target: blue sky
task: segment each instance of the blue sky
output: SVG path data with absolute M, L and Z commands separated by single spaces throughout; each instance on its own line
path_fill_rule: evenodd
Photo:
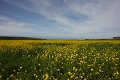
M 0 35 L 9 36 L 24 36 L 37 37 L 63 39 L 72 39 L 91 38 L 111 38 L 114 36 L 120 36 L 120 0 L 0 0 Z

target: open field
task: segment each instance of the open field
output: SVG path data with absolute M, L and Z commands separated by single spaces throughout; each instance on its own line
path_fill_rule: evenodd
M 81 40 L 0 40 L 0 80 L 49 80 L 98 80 L 120 80 L 120 40 L 87 40 L 89 41 Z

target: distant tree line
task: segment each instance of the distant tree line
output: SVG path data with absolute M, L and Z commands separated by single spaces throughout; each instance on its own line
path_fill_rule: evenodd
M 116 40 L 120 39 L 120 37 L 118 35 L 117 37 L 113 37 L 113 39 L 118 39 Z
M 28 37 L 17 37 L 5 36 L 0 36 L 0 40 L 46 40 L 41 38 Z
M 108 39 L 84 39 L 87 40 L 120 40 L 120 37 L 118 36 L 116 37 L 115 37 Z

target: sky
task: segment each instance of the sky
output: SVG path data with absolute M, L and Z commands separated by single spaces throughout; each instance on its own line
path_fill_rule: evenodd
M 5 36 L 22 36 L 37 37 L 59 39 L 85 39 L 100 38 L 98 39 L 105 38 L 111 38 L 115 36 L 120 36 L 120 0 L 0 0 L 0 35 Z

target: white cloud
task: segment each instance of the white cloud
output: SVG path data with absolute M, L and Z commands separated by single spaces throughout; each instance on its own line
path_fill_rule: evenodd
M 79 36 L 84 35 L 89 36 L 85 34 L 90 34 L 94 32 L 94 33 L 101 32 L 101 34 L 107 32 L 107 30 L 115 28 L 120 29 L 120 10 L 119 11 L 120 5 L 120 0 L 87 0 L 81 1 L 83 0 L 64 0 L 64 6 L 58 7 L 57 8 L 57 4 L 52 4 L 55 3 L 50 1 L 52 0 L 26 0 L 28 1 L 22 0 L 3 0 L 7 2 L 9 2 L 8 3 L 24 9 L 27 10 L 31 11 L 44 16 L 49 20 L 51 20 L 58 24 L 59 25 L 64 25 L 63 30 L 66 31 L 70 32 L 70 34 L 65 34 L 65 36 Z M 80 16 L 82 14 L 87 16 L 88 18 L 89 19 L 85 21 L 81 23 L 82 22 L 76 21 L 66 16 L 68 14 L 72 14 L 68 12 L 71 12 L 77 14 L 77 16 Z M 116 35 L 120 34 L 120 32 L 116 31 L 114 31 L 107 35 L 112 35 L 114 32 L 115 34 L 113 35 Z M 22 24 L 15 24 L 14 25 L 18 26 Z M 13 23 L 8 25 L 13 25 Z M 97 34 L 96 36 L 98 36 Z M 66 26 L 68 27 L 65 27 Z
M 72 21 L 73 20 L 71 20 L 63 15 L 62 12 L 59 11 L 59 9 L 57 9 L 58 7 L 55 6 L 57 5 L 51 5 L 53 4 L 49 1 L 51 0 L 30 0 L 26 1 L 28 2 L 28 5 L 27 5 L 21 1 L 17 0 L 19 1 L 11 0 L 13 1 L 9 0 L 3 0 L 9 3 L 10 4 L 17 6 L 26 10 L 32 11 L 36 13 L 41 15 L 41 14 L 46 17 L 50 20 L 52 20 L 58 23 L 59 24 L 60 23 L 61 24 L 68 25 L 69 26 Z M 56 7 L 56 8 L 53 9 L 53 7 Z
M 106 0 L 97 0 L 99 1 L 98 3 L 94 2 L 90 2 L 90 3 L 87 2 L 83 4 L 74 2 L 79 0 L 73 0 L 73 1 L 71 0 L 71 2 L 68 1 L 68 4 L 67 4 L 69 8 L 70 9 L 75 13 L 84 14 L 88 16 L 89 18 L 89 20 L 85 21 L 87 22 L 75 24 L 77 25 L 76 27 L 72 26 L 76 29 L 73 31 L 77 32 L 76 31 L 80 32 L 78 31 L 84 31 L 83 34 L 84 32 L 89 33 L 94 32 L 101 31 L 102 34 L 102 30 L 104 33 L 104 29 L 108 29 L 109 31 L 109 28 L 116 28 L 120 29 L 120 17 L 119 13 L 120 15 L 120 9 L 119 11 L 120 6 L 119 3 L 120 5 L 120 0 L 108 0 L 110 1 Z M 105 30 L 106 32 L 108 31 L 106 30 Z M 118 31 L 117 34 L 119 34 Z
M 41 27 L 41 25 L 29 23 L 17 21 L 8 17 L 2 16 L 0 16 L 0 35 L 4 35 L 17 36 L 30 36 L 34 37 L 32 36 L 36 37 L 40 37 L 44 38 L 45 37 L 46 38 L 50 36 L 55 37 L 57 37 L 53 34 L 57 34 L 59 36 L 65 36 L 62 34 L 58 34 L 62 32 L 63 31 L 59 32 L 58 29 L 55 29 L 47 28 L 43 26 Z M 40 27 L 38 27 L 39 25 Z
M 27 33 L 33 32 L 31 31 L 35 28 L 31 27 L 35 24 L 25 23 L 16 21 L 4 16 L 0 16 L 0 25 L 1 23 L 0 28 L 0 35 L 21 35 L 25 36 L 26 32 Z

